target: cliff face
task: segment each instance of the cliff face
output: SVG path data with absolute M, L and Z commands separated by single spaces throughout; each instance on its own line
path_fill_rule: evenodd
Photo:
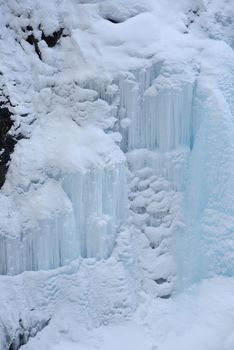
M 0 241 L 0 275 L 0 283 L 2 294 L 0 308 L 11 302 L 0 316 L 0 339 L 3 349 L 16 349 L 28 342 L 24 349 L 53 348 L 51 334 L 55 335 L 59 328 L 59 319 L 65 319 L 69 323 L 68 330 L 59 332 L 78 342 L 88 329 L 119 320 L 126 320 L 138 307 L 147 310 L 143 317 L 148 325 L 164 313 L 151 315 L 145 304 L 156 303 L 163 310 L 166 301 L 183 289 L 208 277 L 233 275 L 233 220 L 234 184 L 233 167 L 234 131 L 233 124 L 234 100 L 233 6 L 230 1 L 159 1 L 109 0 L 97 1 L 55 0 L 48 1 L 12 0 L 0 2 Z M 45 327 L 44 336 L 30 339 Z M 76 324 L 81 325 L 80 331 L 76 334 Z M 217 286 L 220 282 L 215 280 L 210 284 Z M 204 294 L 210 288 L 204 285 Z
M 13 152 L 16 141 L 16 139 L 9 133 L 13 125 L 12 114 L 9 109 L 10 108 L 9 104 L 9 100 L 5 99 L 5 97 L 3 94 L 2 99 L 3 99 L 0 110 L 0 125 L 1 141 L 0 148 L 1 146 L 0 167 L 0 186 L 2 187 L 5 181 L 6 175 L 8 169 L 10 158 L 11 153 Z

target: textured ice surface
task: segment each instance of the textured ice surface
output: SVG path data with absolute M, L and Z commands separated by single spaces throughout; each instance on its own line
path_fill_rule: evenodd
M 182 302 L 172 299 L 180 287 L 217 274 L 233 276 L 233 52 L 232 19 L 233 5 L 231 1 L 139 1 L 62 1 L 39 2 L 22 0 L 1 3 L 0 26 L 1 71 L 11 99 L 15 122 L 12 132 L 19 132 L 25 137 L 18 142 L 12 158 L 5 185 L 0 194 L 1 273 L 16 274 L 25 269 L 46 270 L 62 265 L 69 265 L 52 271 L 25 272 L 16 276 L 1 276 L 0 320 L 0 338 L 2 347 L 8 350 L 12 342 L 22 337 L 32 336 L 50 320 L 49 325 L 22 349 L 86 348 L 104 348 L 101 334 L 94 327 L 131 317 L 136 306 L 141 304 L 140 314 L 133 317 L 144 322 L 143 336 L 146 342 L 133 342 L 151 349 L 191 348 L 233 350 L 232 320 L 233 288 L 232 278 L 217 278 L 200 284 L 205 292 L 195 289 L 186 305 L 186 292 L 181 296 Z M 48 47 L 42 35 L 50 35 L 64 27 L 63 34 L 55 47 Z M 32 31 L 38 43 L 38 48 L 26 41 L 28 33 Z M 196 299 L 200 294 L 202 299 L 198 304 L 200 312 L 196 317 Z M 108 350 L 118 345 L 106 342 Z M 139 327 L 133 328 L 132 334 L 140 332 Z M 94 334 L 93 342 L 89 343 L 90 334 Z M 72 262 L 78 255 L 82 258 Z
M 126 118 L 129 122 L 128 132 L 124 132 L 123 145 L 123 149 L 132 150 L 138 148 L 158 149 L 163 152 L 174 149 L 181 145 L 190 147 L 192 135 L 192 110 L 193 90 L 195 78 L 190 71 L 190 76 L 186 77 L 185 72 L 181 78 L 181 74 L 167 70 L 163 67 L 161 61 L 146 69 L 138 71 L 131 76 L 120 83 L 120 118 Z M 123 122 L 121 119 L 121 128 L 125 130 Z
M 146 297 L 132 317 L 123 319 L 117 318 L 111 323 L 106 322 L 94 329 L 83 329 L 84 320 L 79 318 L 77 311 L 85 310 L 77 307 L 72 309 L 66 307 L 66 312 L 61 310 L 50 322 L 49 326 L 44 328 L 36 337 L 30 339 L 29 343 L 21 348 L 25 350 L 36 350 L 45 348 L 49 350 L 92 350 L 96 349 L 115 350 L 126 347 L 130 350 L 165 350 L 178 349 L 185 350 L 189 349 L 214 350 L 232 350 L 234 345 L 233 328 L 234 305 L 233 298 L 234 283 L 233 278 L 220 277 L 205 280 L 201 283 L 193 286 L 176 298 L 168 300 L 147 298 Z M 105 305 L 111 309 L 110 298 Z M 76 281 L 72 280 L 71 295 Z M 91 312 L 94 318 L 99 314 Z M 94 277 L 90 272 L 90 278 Z M 120 292 L 121 297 L 125 296 Z
M 34 127 L 34 133 L 30 139 L 20 141 L 15 152 L 9 172 L 8 179 L 1 194 L 2 216 L 6 215 L 9 219 L 2 222 L 1 253 L 1 272 L 14 274 L 27 270 L 47 269 L 61 266 L 80 255 L 101 258 L 110 255 L 118 228 L 127 216 L 127 194 L 124 156 L 115 143 L 111 135 L 106 134 L 96 126 L 79 126 L 70 118 L 58 116 L 53 113 L 49 119 L 43 117 Z M 92 232 L 96 232 L 96 237 L 93 241 L 90 236 Z
M 63 187 L 72 202 L 76 224 L 75 229 L 77 240 L 77 249 L 82 257 L 87 257 L 106 258 L 111 254 L 115 241 L 116 236 L 121 224 L 126 222 L 128 214 L 126 167 L 124 163 L 112 168 L 95 168 L 82 173 L 69 174 L 64 176 L 63 183 Z
M 233 253 L 234 249 L 233 238 L 234 227 L 233 218 L 233 188 L 234 184 L 233 167 L 234 133 L 233 120 L 233 74 L 234 70 L 233 61 L 233 51 L 226 44 L 217 42 L 207 49 L 206 54 L 197 84 L 194 106 L 195 116 L 198 123 L 194 146 L 190 159 L 187 188 L 187 198 L 185 203 L 187 219 L 187 228 L 185 235 L 186 246 L 182 247 L 183 255 L 183 276 L 191 281 L 216 274 L 233 275 Z M 212 60 L 212 70 L 209 63 L 210 55 L 222 49 L 222 57 Z M 191 243 L 193 249 L 189 250 Z M 190 252 L 186 256 L 185 251 Z
M 9 227 L 5 228 L 6 232 L 0 239 L 0 268 L 1 274 L 15 274 L 27 270 L 45 270 L 58 267 L 68 263 L 79 256 L 86 257 L 93 257 L 99 259 L 108 257 L 112 251 L 117 233 L 121 225 L 126 221 L 128 213 L 125 163 L 108 168 L 96 168 L 71 174 L 64 174 L 61 187 L 56 181 L 51 181 L 40 189 L 36 190 L 32 198 L 27 198 L 28 203 L 23 204 L 25 197 L 20 200 L 24 208 L 19 211 L 25 221 L 28 216 L 28 227 L 21 218 L 21 231 L 15 233 L 16 227 L 12 224 L 12 234 L 9 238 Z M 7 205 L 6 200 L 2 205 Z M 32 196 L 32 190 L 29 195 Z
M 2 349 L 9 349 L 11 343 L 20 337 L 34 337 L 39 330 L 57 314 L 59 318 L 54 322 L 60 325 L 61 334 L 65 334 L 71 328 L 70 321 L 66 321 L 68 315 L 72 315 L 73 320 L 78 322 L 79 326 L 74 333 L 73 341 L 76 342 L 85 331 L 109 322 L 127 317 L 131 313 L 135 307 L 136 303 L 134 271 L 129 264 L 131 257 L 131 243 L 129 239 L 129 234 L 125 232 L 123 244 L 119 243 L 119 249 L 115 251 L 112 258 L 104 261 L 96 262 L 95 259 L 88 259 L 81 261 L 77 260 L 68 266 L 58 269 L 50 271 L 32 272 L 27 272 L 13 277 L 9 276 L 1 276 L 1 288 L 2 286 L 0 305 L 1 310 L 0 323 L 0 336 Z M 131 274 L 126 272 L 126 268 L 120 260 L 121 255 L 128 257 L 128 268 Z

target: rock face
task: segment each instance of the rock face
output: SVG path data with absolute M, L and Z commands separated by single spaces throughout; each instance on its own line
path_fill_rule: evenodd
M 52 34 L 48 35 L 45 34 L 41 27 L 41 25 L 39 25 L 39 32 L 41 34 L 37 36 L 42 38 L 40 39 L 43 40 L 46 42 L 47 46 L 51 48 L 55 46 L 58 42 L 62 35 L 64 30 L 64 28 L 61 28 L 53 32 Z M 34 31 L 31 25 L 29 25 L 25 27 L 27 28 L 22 29 L 23 31 L 28 33 L 26 40 L 29 44 L 34 46 L 35 51 L 41 61 L 42 59 L 41 52 L 39 46 L 39 42 L 40 40 L 34 35 Z
M 55 46 L 62 35 L 64 30 L 64 28 L 60 28 L 59 30 L 55 31 L 50 35 L 45 35 L 44 31 L 43 33 L 42 31 L 42 40 L 43 40 L 47 43 L 48 47 L 53 47 Z
M 12 119 L 12 112 L 10 111 L 11 105 L 9 97 L 4 95 L 5 86 L 0 87 L 0 145 L 0 187 L 2 187 L 5 181 L 7 171 L 9 166 L 10 156 L 14 149 L 16 142 L 16 138 L 12 135 L 10 131 L 14 123 Z
M 9 133 L 10 130 L 13 124 L 12 120 L 11 119 L 11 113 L 7 107 L 1 107 L 0 110 L 0 145 L 1 149 L 0 162 L 0 188 L 4 184 L 7 170 L 9 165 L 10 155 L 13 152 L 16 141 Z

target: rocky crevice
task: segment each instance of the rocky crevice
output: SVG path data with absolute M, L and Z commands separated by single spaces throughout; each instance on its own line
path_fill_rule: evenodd
M 43 329 L 49 325 L 50 319 L 35 322 L 35 324 L 31 325 L 28 329 L 26 328 L 22 319 L 19 319 L 19 324 L 14 337 L 10 340 L 9 339 L 9 344 L 6 350 L 17 350 L 21 348 L 24 345 L 28 343 L 29 339 L 36 336 L 38 332 L 42 331 Z
M 57 44 L 63 33 L 64 29 L 65 28 L 61 28 L 56 31 L 55 31 L 50 35 L 46 36 L 44 32 L 42 30 L 42 40 L 43 40 L 47 43 L 48 47 L 53 47 Z
M 0 188 L 2 187 L 5 181 L 11 155 L 13 153 L 15 145 L 17 141 L 17 137 L 11 132 L 14 124 L 12 117 L 13 116 L 12 109 L 12 105 L 9 97 L 6 93 L 6 88 L 4 84 L 1 84 L 0 89 Z M 0 76 L 2 79 L 2 75 L 0 72 Z
M 49 35 L 46 35 L 43 30 L 41 26 L 42 25 L 39 25 L 39 29 L 41 32 L 41 40 L 43 40 L 46 42 L 47 46 L 51 48 L 57 45 L 57 44 L 59 40 L 63 34 L 64 28 L 61 28 Z M 31 45 L 34 46 L 35 51 L 37 54 L 40 60 L 42 60 L 41 49 L 40 51 L 39 44 L 40 40 L 39 39 L 35 37 L 33 29 L 31 25 L 29 25 L 24 28 L 22 28 L 23 32 L 27 32 L 29 34 L 28 35 L 25 40 Z

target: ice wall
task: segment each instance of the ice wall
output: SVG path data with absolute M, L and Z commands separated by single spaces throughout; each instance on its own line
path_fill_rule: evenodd
M 64 175 L 62 181 L 63 192 L 59 184 L 51 192 L 48 188 L 44 190 L 57 201 L 56 191 L 62 192 L 64 202 L 59 204 L 53 211 L 51 206 L 46 216 L 40 215 L 40 206 L 46 209 L 46 198 L 42 199 L 40 204 L 39 198 L 32 198 L 35 202 L 35 208 L 29 205 L 25 210 L 30 212 L 31 219 L 35 210 L 35 221 L 33 226 L 26 229 L 22 229 L 14 236 L 0 235 L 0 274 L 16 274 L 26 270 L 49 270 L 67 264 L 79 256 L 105 259 L 110 255 L 114 245 L 116 236 L 121 224 L 125 222 L 128 214 L 126 175 L 126 167 L 124 162 L 110 167 L 96 168 Z M 21 212 L 22 217 L 26 217 L 25 212 Z M 21 203 L 24 207 L 28 205 Z
M 28 230 L 20 230 L 19 234 L 11 238 L 2 237 L 2 273 L 14 274 L 26 270 L 51 269 L 65 264 L 78 257 L 93 257 L 99 259 L 107 258 L 111 253 L 115 243 L 116 236 L 122 224 L 127 222 L 128 209 L 126 164 L 112 144 L 110 134 L 115 139 L 114 131 L 120 131 L 122 135 L 121 147 L 128 155 L 128 164 L 133 177 L 138 177 L 137 173 L 145 168 L 150 168 L 153 184 L 143 185 L 136 195 L 144 196 L 144 190 L 151 188 L 148 204 L 149 208 L 139 209 L 151 211 L 142 228 L 164 225 L 175 211 L 167 202 L 174 196 L 174 192 L 183 190 L 188 155 L 193 141 L 192 116 L 192 108 L 195 74 L 188 74 L 173 70 L 169 71 L 163 62 L 159 61 L 138 70 L 121 75 L 109 84 L 90 80 L 83 84 L 82 88 L 69 86 L 71 98 L 77 106 L 74 115 L 74 121 L 67 118 L 55 117 L 45 121 L 45 126 L 63 138 L 53 141 L 47 131 L 43 139 L 45 154 L 41 156 L 43 162 L 37 166 L 43 168 L 49 167 L 43 157 L 49 160 L 49 165 L 62 169 L 57 177 L 70 208 L 68 212 L 61 207 L 56 209 L 54 215 L 50 218 L 39 217 L 35 219 L 36 224 Z M 32 139 L 33 145 L 30 152 L 25 147 L 26 157 L 33 159 L 39 139 Z M 63 97 L 68 88 L 66 86 L 58 90 L 57 104 L 64 103 Z M 108 136 L 88 126 L 93 124 L 106 129 Z M 61 145 L 64 141 L 66 145 L 66 156 L 61 161 Z M 157 195 L 161 190 L 168 199 L 164 204 L 157 202 L 164 194 Z M 95 143 L 89 144 L 89 141 L 95 137 Z M 10 252 L 17 251 L 14 259 Z M 78 170 L 80 164 L 86 164 L 83 168 Z M 181 201 L 173 198 L 172 203 Z M 112 159 L 110 163 L 109 155 L 110 149 Z M 33 166 L 28 172 L 35 172 Z M 143 177 L 141 181 L 149 181 Z
M 185 190 L 186 176 L 190 151 L 193 145 L 194 129 L 194 123 L 192 110 L 197 69 L 191 69 L 190 73 L 172 67 L 168 68 L 164 62 L 159 61 L 137 71 L 133 71 L 115 83 L 112 89 L 107 89 L 106 97 L 102 90 L 102 95 L 110 103 L 117 105 L 118 127 L 123 137 L 121 147 L 126 153 L 130 172 L 129 183 L 130 220 L 135 228 L 135 237 L 138 249 L 138 262 L 141 269 L 142 288 L 151 294 L 165 298 L 169 298 L 174 289 L 177 271 L 172 247 L 172 239 L 175 232 L 181 230 L 184 226 L 184 220 L 182 211 L 183 195 Z
M 167 152 L 161 152 L 157 149 L 153 150 L 144 149 L 134 150 L 128 153 L 128 158 L 129 164 L 131 171 L 136 172 L 141 169 L 148 167 L 152 169 L 154 175 L 162 177 L 169 181 L 171 185 L 175 190 L 179 191 L 184 190 L 185 186 L 186 176 L 186 170 L 188 166 L 188 161 L 190 150 L 186 147 L 180 147 Z
M 194 73 L 190 77 L 182 76 L 177 72 L 167 72 L 160 61 L 147 68 L 134 72 L 126 79 L 120 81 L 120 125 L 123 135 L 123 148 L 129 151 L 140 148 L 155 149 L 164 152 L 172 150 L 181 146 L 190 146 L 192 134 L 192 106 L 194 83 Z
M 53 219 L 38 221 L 37 226 L 33 228 L 28 232 L 21 232 L 20 237 L 0 237 L 0 273 L 14 275 L 27 270 L 46 270 L 55 268 L 67 264 L 71 261 L 79 256 L 79 243 L 77 239 L 73 213 L 69 214 L 71 215 L 61 214 Z
M 176 236 L 175 246 L 180 262 L 180 274 L 182 278 L 181 284 L 186 285 L 193 283 L 203 278 L 212 277 L 217 274 L 232 276 L 234 263 L 234 249 L 233 236 L 234 228 L 233 213 L 234 192 L 233 194 L 234 182 L 233 164 L 234 160 L 234 141 L 233 108 L 234 104 L 233 95 L 234 90 L 233 77 L 234 72 L 233 59 L 233 51 L 226 44 L 214 41 L 210 48 L 206 48 L 202 64 L 202 69 L 198 79 L 195 92 L 194 105 L 195 132 L 194 145 L 190 156 L 184 207 L 187 228 Z M 214 52 L 222 52 L 222 56 L 216 55 L 211 64 L 207 64 Z
M 64 176 L 63 183 L 63 188 L 68 195 L 73 205 L 76 225 L 76 231 L 81 257 L 94 257 L 98 259 L 106 258 L 110 255 L 113 248 L 117 232 L 121 224 L 126 222 L 128 209 L 127 196 L 126 167 L 124 163 L 110 168 L 96 168 L 90 169 L 83 173 L 68 174 Z

